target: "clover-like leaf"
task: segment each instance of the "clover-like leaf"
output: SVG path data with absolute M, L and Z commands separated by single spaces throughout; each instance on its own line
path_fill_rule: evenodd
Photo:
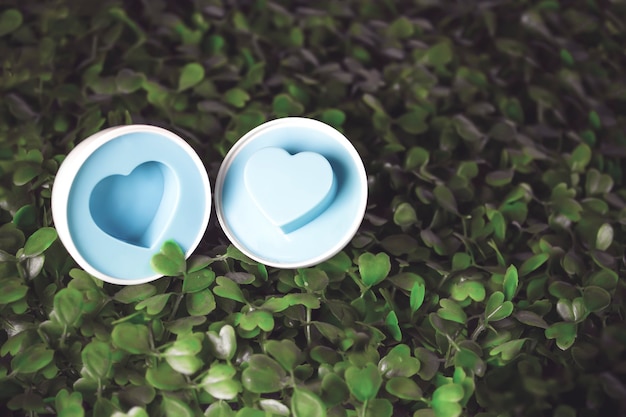
M 358 400 L 362 402 L 375 398 L 382 383 L 382 378 L 376 366 L 369 362 L 363 369 L 351 365 L 345 372 L 345 380 L 351 393 Z
M 150 262 L 151 266 L 157 273 L 168 276 L 176 276 L 182 274 L 185 269 L 185 256 L 181 247 L 173 240 L 168 240 L 163 243 L 159 252 L 152 257 Z
M 569 322 L 560 322 L 552 325 L 545 330 L 545 334 L 546 338 L 551 339 L 556 339 L 557 346 L 562 350 L 566 350 L 573 345 L 577 335 L 577 327 L 575 323 Z
M 371 287 L 383 281 L 389 274 L 391 267 L 389 256 L 385 253 L 379 253 L 375 255 L 371 253 L 367 252 L 359 256 L 358 262 L 361 279 L 366 286 Z
M 210 348 L 213 355 L 219 359 L 226 360 L 232 359 L 235 354 L 237 346 L 237 342 L 234 328 L 230 325 L 226 324 L 220 329 L 219 334 L 213 331 L 207 332 Z
M 293 341 L 288 339 L 285 339 L 280 341 L 274 340 L 269 340 L 265 345 L 265 349 L 275 360 L 279 362 L 286 371 L 291 371 L 302 361 L 302 353 Z
M 487 302 L 485 310 L 485 322 L 494 321 L 498 321 L 510 316 L 513 311 L 513 304 L 509 301 L 504 301 L 504 294 L 499 291 L 495 291 L 490 297 Z

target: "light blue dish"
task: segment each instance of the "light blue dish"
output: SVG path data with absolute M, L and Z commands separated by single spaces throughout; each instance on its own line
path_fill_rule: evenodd
M 82 164 L 74 176 L 67 200 L 67 225 L 73 248 L 77 253 L 76 259 L 87 270 L 100 278 L 120 284 L 145 282 L 159 277 L 150 265 L 151 257 L 157 253 L 165 240 L 173 239 L 188 254 L 197 246 L 207 226 L 210 210 L 210 189 L 206 172 L 191 147 L 173 134 L 163 135 L 158 134 L 159 128 L 149 127 L 146 132 L 133 128 L 130 133 L 123 133 L 97 147 Z
M 224 231 L 233 244 L 250 257 L 267 265 L 285 268 L 296 268 L 314 265 L 335 255 L 352 239 L 362 221 L 367 201 L 367 182 L 363 163 L 351 143 L 338 131 L 322 122 L 303 118 L 285 118 L 266 123 L 254 129 L 237 142 L 226 157 L 219 171 L 215 191 L 215 202 L 218 218 Z

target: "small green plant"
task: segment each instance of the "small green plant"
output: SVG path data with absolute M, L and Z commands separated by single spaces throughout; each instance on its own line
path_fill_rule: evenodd
M 626 414 L 624 266 L 626 210 L 623 166 L 626 155 L 623 2 L 569 1 L 432 2 L 427 0 L 318 2 L 197 0 L 185 2 L 143 1 L 125 9 L 120 1 L 60 0 L 52 3 L 7 0 L 0 14 L 0 329 L 0 416 L 123 417 L 245 417 L 278 416 L 309 417 L 528 417 L 613 416 Z M 167 127 L 187 139 L 203 160 L 213 182 L 223 156 L 242 135 L 263 122 L 288 115 L 319 119 L 346 133 L 365 162 L 369 183 L 368 211 L 357 235 L 338 255 L 314 267 L 285 271 L 258 264 L 230 245 L 213 218 L 202 242 L 188 260 L 173 240 L 156 249 L 151 266 L 164 277 L 149 283 L 125 287 L 103 283 L 77 267 L 57 238 L 50 212 L 50 196 L 57 170 L 68 152 L 83 139 L 107 127 L 142 122 Z

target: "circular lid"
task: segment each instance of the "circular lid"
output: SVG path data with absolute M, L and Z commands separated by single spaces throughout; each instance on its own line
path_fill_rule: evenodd
M 210 217 L 211 191 L 207 173 L 201 161 L 190 145 L 173 133 L 158 127 L 142 125 L 118 126 L 99 132 L 84 140 L 68 154 L 57 173 L 53 187 L 51 201 L 53 218 L 59 237 L 71 256 L 85 271 L 105 281 L 117 284 L 135 284 L 147 282 L 160 277 L 151 267 L 150 262 L 166 240 L 173 240 L 181 247 L 187 256 L 191 254 L 202 238 Z
M 343 134 L 330 126 L 312 119 L 291 117 L 279 119 L 262 124 L 242 137 L 227 154 L 218 173 L 214 197 L 218 219 L 226 235 L 236 247 L 251 258 L 270 266 L 285 268 L 298 268 L 317 264 L 333 256 L 346 246 L 360 227 L 367 203 L 367 180 L 363 163 L 354 147 Z

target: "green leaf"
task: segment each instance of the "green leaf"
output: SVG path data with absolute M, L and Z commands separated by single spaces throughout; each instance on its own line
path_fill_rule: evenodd
M 22 284 L 21 280 L 17 279 L 12 279 L 2 279 L 2 291 L 0 291 L 0 304 L 8 304 L 19 300 L 24 298 L 28 291 L 29 287 Z
M 226 91 L 224 95 L 224 100 L 228 103 L 237 108 L 243 108 L 247 102 L 250 98 L 249 94 L 245 91 L 240 88 L 233 88 Z
M 175 391 L 187 387 L 187 381 L 183 375 L 173 370 L 167 362 L 164 361 L 155 366 L 150 367 L 146 372 L 146 381 L 152 386 L 157 389 L 169 391 Z
M 219 334 L 213 331 L 207 332 L 211 352 L 216 358 L 224 360 L 231 360 L 236 352 L 237 345 L 235 331 L 233 327 L 227 324 L 220 329 Z
M 425 287 L 423 283 L 416 282 L 413 286 L 410 293 L 410 306 L 412 311 L 415 312 L 420 308 L 423 303 L 425 296 Z
M 195 415 L 188 405 L 182 401 L 176 398 L 164 396 L 162 406 L 166 417 L 194 417 Z
M 597 249 L 603 251 L 608 249 L 611 245 L 613 241 L 614 233 L 612 226 L 607 223 L 603 223 L 600 227 L 597 233 L 595 245 Z
M 197 63 L 187 63 L 183 68 L 180 74 L 178 84 L 178 91 L 180 92 L 192 87 L 200 83 L 204 79 L 205 75 L 205 69 L 201 64 Z
M 433 392 L 432 399 L 433 403 L 438 403 L 447 402 L 452 403 L 460 401 L 464 397 L 464 392 L 463 387 L 459 384 L 451 383 L 439 387 Z
M 556 339 L 557 346 L 562 350 L 566 350 L 571 347 L 574 342 L 576 338 L 577 330 L 576 324 L 572 322 L 560 322 L 552 325 L 545 330 L 545 334 L 546 338 L 551 339 Z
M 150 334 L 149 330 L 145 325 L 137 324 L 133 324 L 129 322 L 124 322 L 114 326 L 111 335 L 111 340 L 115 346 L 132 354 L 144 354 L 150 352 Z
M 142 88 L 142 87 L 146 81 L 146 76 L 141 73 L 137 73 L 130 69 L 123 69 L 118 72 L 115 78 L 117 89 L 120 93 L 127 94 L 132 93 Z
M 521 310 L 523 311 L 519 311 L 515 314 L 515 318 L 522 323 L 531 326 L 546 329 L 548 326 L 547 322 L 540 316 L 538 314 L 531 311 L 527 311 Z
M 433 189 L 433 193 L 438 204 L 447 211 L 448 211 L 454 214 L 458 214 L 457 202 L 454 196 L 448 187 L 442 185 L 438 185 Z
M 396 207 L 393 218 L 394 223 L 400 226 L 405 227 L 409 226 L 417 222 L 417 216 L 415 210 L 411 204 L 406 202 L 403 202 Z
M 95 379 L 103 379 L 107 377 L 112 367 L 112 360 L 111 347 L 106 343 L 97 340 L 93 340 L 84 347 L 81 353 L 82 362 L 89 376 Z
M 265 350 L 279 362 L 286 371 L 293 371 L 297 365 L 302 361 L 302 353 L 293 341 L 288 339 L 285 339 L 280 341 L 274 340 L 270 340 L 265 343 Z
M 512 300 L 516 292 L 518 285 L 518 273 L 517 269 L 514 265 L 510 265 L 507 269 L 504 277 L 503 284 L 503 290 L 506 300 Z
M 455 402 L 445 402 L 439 401 L 432 404 L 435 417 L 459 417 L 462 413 L 462 406 Z
M 182 291 L 185 293 L 192 293 L 201 291 L 207 288 L 215 279 L 215 274 L 212 270 L 208 269 L 203 269 L 187 274 L 184 279 Z
M 204 414 L 205 417 L 234 417 L 235 413 L 226 401 L 218 401 L 212 403 L 206 410 Z
M 53 301 L 53 307 L 57 317 L 61 324 L 71 327 L 76 326 L 83 312 L 83 296 L 81 292 L 72 288 L 64 288 L 55 294 Z
M 304 111 L 304 106 L 297 101 L 292 97 L 285 93 L 281 93 L 273 97 L 272 108 L 275 115 L 279 117 L 296 116 L 301 115 Z
M 193 355 L 179 356 L 175 356 L 167 355 L 166 360 L 173 370 L 181 374 L 187 375 L 191 375 L 198 371 L 204 364 L 202 360 L 197 356 Z
M 436 312 L 442 319 L 453 321 L 461 324 L 465 324 L 467 320 L 467 315 L 458 303 L 450 299 L 441 299 L 440 302 L 441 308 Z
M 410 148 L 406 153 L 405 162 L 405 169 L 410 171 L 418 168 L 427 164 L 430 158 L 429 152 L 425 149 L 418 146 Z
M 12 8 L 10 9 L 6 9 L 0 16 L 0 37 L 15 31 L 21 26 L 23 21 L 23 17 L 20 11 L 16 9 Z
M 396 122 L 402 129 L 408 133 L 415 135 L 422 133 L 428 130 L 428 124 L 424 121 L 428 113 L 426 111 L 419 109 L 415 109 L 408 112 L 399 117 Z
M 113 299 L 117 301 L 125 304 L 129 304 L 135 302 L 143 300 L 156 294 L 157 290 L 155 286 L 151 284 L 142 284 L 129 286 L 124 287 L 113 296 Z
M 573 172 L 584 172 L 587 165 L 590 162 L 592 154 L 591 149 L 587 144 L 581 142 L 574 150 L 568 160 L 568 164 Z
M 503 360 L 507 361 L 511 360 L 518 355 L 524 343 L 528 339 L 516 339 L 501 344 L 493 348 L 490 352 L 490 356 L 500 355 Z
M 321 384 L 322 396 L 323 401 L 330 407 L 341 404 L 348 400 L 350 393 L 345 381 L 335 373 L 329 372 L 323 376 Z
M 420 369 L 420 361 L 411 355 L 410 347 L 404 344 L 400 344 L 393 347 L 386 356 L 379 361 L 378 368 L 380 372 L 384 377 L 389 378 L 400 376 L 403 377 L 410 377 L 418 373 Z
M 284 416 L 288 417 L 290 415 L 290 411 L 288 407 L 281 402 L 277 400 L 271 399 L 260 399 L 259 402 L 260 407 L 266 412 L 274 416 Z
M 389 331 L 393 338 L 395 340 L 398 342 L 402 340 L 402 334 L 399 325 L 398 317 L 394 311 L 390 311 L 387 315 L 385 319 L 386 328 Z
M 283 385 L 283 379 L 285 376 L 285 372 L 279 363 L 265 355 L 257 354 L 253 354 L 248 361 L 249 365 L 242 373 L 242 381 L 243 385 L 248 391 L 259 394 L 270 393 L 279 391 Z
M 534 271 L 544 264 L 548 260 L 550 255 L 547 253 L 540 253 L 535 255 L 534 255 L 529 258 L 523 262 L 518 271 L 518 276 L 523 277 Z
M 201 384 L 204 389 L 205 390 L 214 397 L 223 400 L 232 400 L 242 391 L 242 387 L 238 380 L 232 380 L 238 371 L 230 364 L 214 363 L 207 374 L 202 380 Z
M 485 288 L 482 282 L 474 280 L 466 280 L 452 286 L 451 291 L 451 298 L 457 301 L 461 302 L 465 300 L 469 297 L 473 300 L 478 302 L 482 302 L 485 298 L 486 294 Z
M 147 313 L 150 315 L 157 315 L 162 312 L 166 305 L 172 293 L 168 293 L 164 294 L 159 294 L 151 297 L 140 302 L 135 306 L 135 310 L 141 310 L 145 308 Z
M 359 270 L 361 279 L 366 286 L 371 287 L 380 283 L 388 276 L 391 268 L 390 257 L 385 253 L 378 253 L 377 255 L 367 252 L 360 255 L 358 259 Z
M 513 308 L 513 304 L 509 301 L 504 301 L 505 298 L 503 293 L 499 291 L 495 291 L 489 298 L 486 305 L 485 312 L 485 322 L 501 320 L 511 315 Z
M 390 401 L 385 398 L 376 398 L 367 402 L 367 406 L 365 410 L 364 417 L 393 417 L 394 408 Z
M 298 388 L 295 389 L 291 399 L 291 410 L 294 417 L 326 417 L 326 406 L 317 395 L 307 389 Z
M 435 67 L 440 67 L 444 66 L 450 62 L 453 58 L 453 54 L 450 42 L 444 41 L 436 44 L 428 49 L 425 56 L 426 61 L 431 65 Z
M 216 304 L 215 299 L 211 290 L 207 288 L 199 292 L 192 293 L 186 294 L 185 298 L 187 310 L 190 315 L 195 316 L 202 316 L 207 315 L 212 312 L 216 308 Z
M 36 372 L 47 366 L 53 359 L 54 355 L 54 351 L 47 349 L 45 345 L 38 343 L 28 347 L 23 351 L 15 355 L 11 361 L 11 368 L 13 372 L 23 374 Z
M 24 249 L 23 256 L 27 257 L 31 257 L 38 256 L 51 246 L 57 238 L 57 233 L 55 229 L 50 227 L 45 227 L 40 229 L 39 229 L 30 236 L 27 240 L 25 244 Z
M 414 31 L 413 24 L 407 17 L 401 16 L 395 20 L 389 25 L 388 30 L 389 36 L 399 39 L 404 39 L 409 37 L 413 35 Z
M 500 170 L 498 171 L 493 171 L 489 173 L 485 176 L 485 181 L 490 185 L 494 187 L 501 187 L 511 183 L 514 174 L 514 170 Z
M 345 372 L 345 380 L 352 395 L 358 400 L 362 402 L 375 398 L 382 383 L 382 378 L 376 366 L 372 363 L 368 363 L 365 367 L 361 369 L 355 366 L 350 366 Z
M 583 298 L 585 307 L 591 312 L 595 312 L 600 311 L 606 308 L 610 305 L 611 301 L 611 296 L 609 292 L 603 288 L 596 286 L 591 285 L 584 288 L 583 293 Z
M 296 283 L 299 287 L 304 288 L 308 292 L 320 292 L 324 291 L 327 286 L 329 282 L 329 278 L 326 272 L 319 268 L 304 268 L 306 269 L 301 269 L 294 279 Z
M 222 276 L 216 278 L 217 285 L 213 290 L 214 294 L 218 295 L 218 296 L 236 301 L 243 303 L 247 303 L 246 302 L 245 298 L 238 284 L 226 277 Z
M 412 380 L 406 377 L 394 377 L 387 381 L 385 388 L 388 393 L 397 397 L 401 399 L 408 400 L 417 401 L 421 398 L 423 394 L 421 388 Z
M 155 272 L 167 276 L 177 276 L 181 274 L 185 271 L 185 255 L 180 246 L 174 240 L 169 240 L 164 242 L 160 249 L 160 253 L 154 255 L 151 259 L 151 266 Z
M 321 121 L 330 125 L 336 128 L 340 128 L 344 123 L 346 119 L 346 115 L 342 110 L 336 109 L 331 108 L 323 111 L 320 117 Z

